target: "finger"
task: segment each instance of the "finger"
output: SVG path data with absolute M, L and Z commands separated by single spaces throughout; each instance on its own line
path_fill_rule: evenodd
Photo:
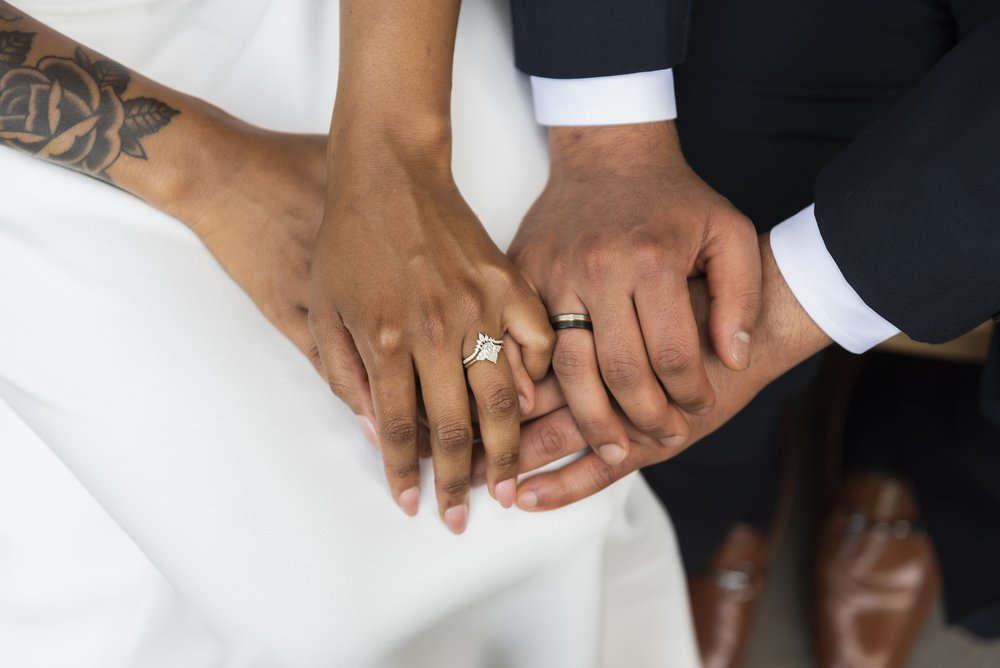
M 419 434 L 420 428 L 413 365 L 408 353 L 402 351 L 377 357 L 365 355 L 370 373 L 377 439 L 381 449 L 385 473 L 394 498 L 407 515 L 414 516 L 419 506 Z
M 522 413 L 521 418 L 522 422 L 535 419 L 565 407 L 567 403 L 555 374 L 550 374 L 535 387 L 535 394 L 534 405 L 529 413 Z
M 592 332 L 584 330 L 571 329 L 558 332 L 556 348 L 553 355 L 553 369 L 569 407 L 585 439 L 601 457 L 612 463 L 617 463 L 627 456 L 629 445 L 625 430 L 619 418 L 615 413 L 600 374 Z
M 605 488 L 642 466 L 636 462 L 637 454 L 634 450 L 630 457 L 616 466 L 609 466 L 591 451 L 579 458 L 554 471 L 542 473 L 532 477 L 522 483 L 517 500 L 518 507 L 527 511 L 540 511 L 551 510 L 565 506 L 587 497 Z
M 661 440 L 672 440 L 687 433 L 686 421 L 678 409 L 669 402 L 666 393 L 653 372 L 632 299 L 628 296 L 606 294 L 598 301 L 587 303 L 591 308 L 595 343 L 601 375 L 626 416 L 644 433 Z M 618 462 L 607 460 L 612 466 Z
M 533 471 L 565 457 L 589 448 L 588 444 L 568 408 L 562 408 L 541 418 L 523 424 L 521 428 L 519 466 L 521 473 Z
M 761 261 L 756 233 L 752 223 L 744 217 L 738 216 L 724 235 L 720 235 L 710 240 L 703 251 L 704 265 L 710 295 L 709 330 L 715 352 L 726 366 L 734 370 L 744 370 L 750 366 L 750 341 L 760 312 L 762 287 Z
M 416 365 L 420 380 L 422 399 L 426 410 L 429 427 L 436 493 L 440 516 L 448 528 L 457 535 L 465 530 L 468 518 L 468 496 L 471 474 L 473 434 L 465 374 L 458 351 L 453 355 L 423 359 L 418 356 Z
M 503 337 L 503 350 L 511 370 L 514 386 L 517 392 L 520 412 L 522 416 L 530 413 L 534 405 L 536 392 L 535 387 L 535 382 L 525 368 L 520 346 L 510 335 Z
M 656 277 L 649 277 L 635 292 L 635 304 L 645 343 L 645 349 L 650 365 L 672 401 L 689 413 L 704 414 L 714 405 L 715 395 L 706 372 L 699 333 L 688 293 L 688 278 L 679 272 L 662 272 Z
M 480 431 L 486 456 L 486 475 L 488 487 L 491 493 L 504 508 L 512 507 L 515 498 L 520 426 L 518 398 L 506 350 L 501 349 L 495 363 L 485 360 L 472 362 L 466 371 L 468 382 L 476 401 Z M 477 345 L 474 340 L 466 343 L 466 351 L 470 353 Z
M 300 327 L 294 328 L 297 334 L 293 341 L 322 372 L 334 394 L 344 401 L 361 420 L 363 429 L 371 429 L 367 436 L 374 433 L 375 415 L 367 370 L 352 336 L 337 313 L 333 312 L 321 318 L 314 312 L 307 312 L 303 309 L 300 315 L 306 326 L 305 331 Z
M 546 310 L 539 298 L 522 280 L 515 290 L 515 296 L 507 302 L 504 308 L 504 317 L 503 328 L 521 347 L 521 355 L 523 359 L 523 365 L 531 379 L 537 382 L 544 378 L 550 368 L 555 340 L 555 335 L 549 323 Z
M 683 451 L 687 445 L 665 446 L 633 428 L 629 430 L 633 443 L 629 457 L 618 465 L 611 466 L 589 452 L 557 469 L 528 478 L 520 485 L 517 502 L 522 510 L 539 511 L 556 509 L 583 499 L 603 489 L 632 472 L 651 464 L 667 460 Z M 568 438 L 561 447 L 550 454 L 558 454 L 579 444 L 573 438 L 563 417 L 558 414 L 552 414 L 558 417 L 550 427 Z M 526 443 L 524 447 L 526 457 L 534 457 L 529 451 L 536 449 Z M 538 445 L 544 441 L 535 441 Z

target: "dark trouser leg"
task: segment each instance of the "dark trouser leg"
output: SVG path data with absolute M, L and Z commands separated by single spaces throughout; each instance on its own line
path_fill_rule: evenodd
M 920 0 L 846 0 L 842 2 L 755 0 L 718 0 L 694 3 L 687 61 L 676 72 L 680 135 L 687 158 L 700 175 L 766 230 L 813 201 L 812 186 L 820 169 L 927 71 L 955 41 L 955 29 L 947 6 Z M 784 381 L 747 407 L 736 423 L 696 446 L 682 457 L 654 468 L 646 475 L 673 515 L 688 572 L 699 572 L 716 545 L 734 523 L 745 520 L 766 530 L 773 509 L 781 454 L 775 435 L 782 403 L 803 380 Z

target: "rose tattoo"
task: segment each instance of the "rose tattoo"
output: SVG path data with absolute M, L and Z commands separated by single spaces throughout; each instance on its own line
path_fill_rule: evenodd
M 73 59 L 49 56 L 41 58 L 34 67 L 23 65 L 35 35 L 22 32 L 0 32 L 0 143 L 109 181 L 106 171 L 123 154 L 140 159 L 148 158 L 139 139 L 163 129 L 179 112 L 160 101 L 142 97 L 122 99 L 131 77 L 125 68 L 109 60 L 91 61 L 80 48 Z

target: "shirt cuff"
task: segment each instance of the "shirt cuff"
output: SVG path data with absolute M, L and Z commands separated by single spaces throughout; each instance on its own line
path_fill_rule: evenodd
M 852 353 L 860 354 L 901 331 L 883 318 L 866 304 L 848 282 L 825 245 L 814 212 L 814 204 L 775 227 L 770 234 L 771 249 L 779 270 L 799 303 L 816 324 L 834 341 Z
M 577 126 L 630 124 L 671 120 L 677 117 L 672 69 L 603 77 L 572 79 L 554 79 L 531 76 L 531 80 L 537 123 L 548 126 Z

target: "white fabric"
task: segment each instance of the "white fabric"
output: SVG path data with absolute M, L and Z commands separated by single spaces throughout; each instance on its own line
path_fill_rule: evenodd
M 671 120 L 677 118 L 677 113 L 672 69 L 602 77 L 571 79 L 555 79 L 531 76 L 531 80 L 537 123 L 547 126 L 577 126 L 631 124 Z
M 827 248 L 820 232 L 814 210 L 814 204 L 773 228 L 770 234 L 770 244 L 776 263 L 791 291 L 810 317 L 830 338 L 850 352 L 860 354 L 898 333 L 899 329 L 887 321 L 867 305 L 846 279 Z
M 0 398 L 7 406 L 0 416 L 0 665 L 33 668 L 439 667 L 694 666 L 698 664 L 677 550 L 669 523 L 645 484 L 636 475 L 573 507 L 544 515 L 502 510 L 481 488 L 472 494 L 469 531 L 456 538 L 441 525 L 428 493 L 416 519 L 406 518 L 387 494 L 377 453 L 366 445 L 349 410 L 336 400 L 300 354 L 265 320 L 185 227 L 114 188 L 8 150 L 0 152 Z M 90 2 L 20 1 L 22 10 L 150 75 L 269 127 L 324 132 L 337 82 L 337 4 L 320 0 L 97 0 Z M 500 244 L 508 243 L 518 219 L 545 182 L 544 145 L 532 121 L 525 83 L 511 69 L 504 1 L 466 3 L 456 52 L 455 168 L 460 187 Z

